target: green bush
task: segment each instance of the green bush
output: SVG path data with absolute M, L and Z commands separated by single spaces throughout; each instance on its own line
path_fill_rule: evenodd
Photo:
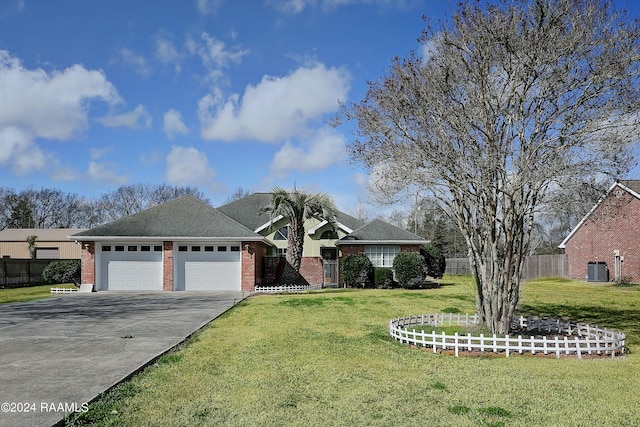
M 341 267 L 341 276 L 343 281 L 347 286 L 358 287 L 366 287 L 371 285 L 372 281 L 371 279 L 373 274 L 373 265 L 367 256 L 363 254 L 352 254 L 345 257 Z
M 374 283 L 377 288 L 389 288 L 393 287 L 393 270 L 389 268 L 385 267 L 374 267 Z
M 426 275 L 437 279 L 441 279 L 444 274 L 446 266 L 446 260 L 440 247 L 434 245 L 428 244 L 421 249 L 421 253 L 425 260 L 425 273 Z
M 59 261 L 55 261 L 48 264 L 43 271 L 42 276 L 43 280 L 47 283 L 51 284 L 74 283 L 77 287 L 80 283 L 80 279 L 81 265 L 80 260 L 63 260 Z
M 394 260 L 393 265 L 396 275 L 396 279 L 401 287 L 406 288 L 416 288 L 422 286 L 424 282 L 424 278 L 425 262 L 423 257 L 419 254 L 415 252 L 404 251 L 397 254 Z

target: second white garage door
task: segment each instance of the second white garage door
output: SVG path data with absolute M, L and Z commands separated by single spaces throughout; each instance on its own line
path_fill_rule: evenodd
M 200 247 L 190 244 L 187 250 L 182 246 L 182 252 L 179 251 L 179 260 L 182 264 L 181 269 L 184 273 L 184 290 L 189 291 L 239 291 L 241 287 L 241 259 L 238 245 L 226 245 L 204 246 Z

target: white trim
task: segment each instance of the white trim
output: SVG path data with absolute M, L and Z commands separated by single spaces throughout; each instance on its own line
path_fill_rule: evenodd
M 341 245 L 355 245 L 359 244 L 370 245 L 420 245 L 429 244 L 431 240 L 339 240 L 336 244 L 336 246 Z
M 326 220 L 323 220 L 318 224 L 307 231 L 308 235 L 314 235 L 317 230 L 326 225 L 330 222 Z M 340 222 L 335 222 L 336 226 L 344 231 L 348 234 L 352 233 L 354 231 Z
M 278 215 L 278 216 L 273 219 L 274 220 L 269 221 L 261 226 L 254 230 L 254 232 L 258 233 L 266 228 L 271 226 L 277 222 L 284 218 L 284 216 L 282 215 Z
M 603 202 L 609 195 L 615 187 L 619 187 L 640 200 L 640 194 L 632 190 L 619 182 L 614 182 L 605 194 L 598 201 L 592 208 L 580 221 L 571 231 L 568 235 L 557 247 L 561 249 L 565 249 L 567 243 L 592 214 Z

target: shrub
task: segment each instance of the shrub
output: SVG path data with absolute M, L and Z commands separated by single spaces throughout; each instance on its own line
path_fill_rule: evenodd
M 393 287 L 393 270 L 389 268 L 385 267 L 374 267 L 374 283 L 376 287 L 381 288 L 389 288 Z
M 73 283 L 77 286 L 80 284 L 80 277 L 81 265 L 80 260 L 62 260 L 60 261 L 56 261 L 49 263 L 42 273 L 42 277 L 45 282 L 52 284 Z
M 424 246 L 421 250 L 421 254 L 422 254 L 425 260 L 425 275 L 438 279 L 442 278 L 444 274 L 446 266 L 446 260 L 443 254 L 441 249 L 437 246 L 429 244 Z
M 359 287 L 365 287 L 371 284 L 371 277 L 373 273 L 373 265 L 367 256 L 363 254 L 352 254 L 345 257 L 341 267 L 341 274 L 343 282 L 348 286 Z
M 425 263 L 424 259 L 419 253 L 404 251 L 397 254 L 394 260 L 393 265 L 396 275 L 396 279 L 402 288 L 414 288 L 422 286 L 424 282 L 424 275 Z

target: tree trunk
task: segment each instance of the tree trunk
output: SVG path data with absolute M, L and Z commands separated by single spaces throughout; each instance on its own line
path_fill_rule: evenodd
M 305 232 L 304 229 L 304 222 L 298 224 L 298 221 L 292 220 L 289 226 L 286 258 L 289 263 L 297 273 L 300 271 L 302 257 Z

